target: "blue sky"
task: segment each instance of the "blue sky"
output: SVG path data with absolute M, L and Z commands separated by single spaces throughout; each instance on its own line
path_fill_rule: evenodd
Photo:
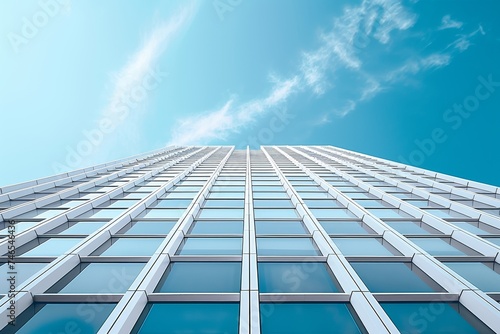
M 125 157 L 171 144 L 207 144 L 257 148 L 261 145 L 332 145 L 500 186 L 499 162 L 500 98 L 500 23 L 497 18 L 500 8 L 498 1 L 424 1 L 368 0 L 360 1 L 226 0 L 204 1 L 143 1 L 5 0 L 0 2 L 0 118 L 3 129 L 1 186 Z

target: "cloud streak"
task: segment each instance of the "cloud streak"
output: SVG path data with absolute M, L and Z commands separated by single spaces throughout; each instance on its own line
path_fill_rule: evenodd
M 140 127 L 146 115 L 146 105 L 154 90 L 158 88 L 167 75 L 157 68 L 157 63 L 160 58 L 167 50 L 172 41 L 192 20 L 198 8 L 194 2 L 186 2 L 186 4 L 173 13 L 169 18 L 159 23 L 146 35 L 142 44 L 129 58 L 126 64 L 117 72 L 111 75 L 111 93 L 107 104 L 103 109 L 98 123 L 107 122 L 113 130 L 105 134 L 102 141 L 95 149 L 96 153 L 92 155 L 92 159 L 96 161 L 106 159 L 110 152 L 123 149 L 122 155 L 129 154 L 141 142 Z M 127 145 L 121 144 L 127 141 Z
M 391 57 L 395 48 L 395 42 L 404 40 L 403 32 L 415 26 L 418 16 L 411 12 L 398 0 L 363 0 L 360 5 L 345 7 L 341 16 L 334 18 L 331 28 L 321 33 L 318 47 L 301 53 L 300 61 L 294 73 L 286 79 L 274 81 L 274 86 L 268 94 L 261 98 L 248 101 L 238 101 L 236 96 L 229 98 L 221 107 L 179 120 L 175 126 L 169 144 L 183 145 L 208 143 L 213 140 L 225 140 L 231 134 L 238 133 L 274 108 L 285 105 L 294 94 L 307 93 L 320 100 L 327 91 L 331 100 L 336 104 L 318 118 L 317 124 L 330 123 L 333 117 L 344 117 L 354 111 L 360 104 L 368 101 L 395 84 L 403 81 L 422 72 L 441 68 L 450 64 L 454 51 L 446 50 L 450 48 L 463 51 L 470 46 L 469 39 L 479 32 L 484 33 L 482 28 L 469 34 L 462 35 L 445 49 L 423 54 L 404 53 L 406 58 L 388 62 L 390 67 L 378 72 L 369 66 L 373 59 Z M 462 24 L 446 14 L 437 30 L 462 28 Z
M 463 23 L 463 22 L 458 21 L 451 19 L 451 17 L 450 15 L 446 15 L 442 18 L 441 25 L 438 29 L 438 30 L 453 29 L 458 29 L 462 27 Z
M 191 145 L 206 142 L 217 139 L 225 139 L 229 135 L 237 132 L 256 121 L 258 116 L 285 103 L 292 95 L 296 93 L 299 86 L 299 78 L 295 76 L 286 80 L 276 81 L 268 95 L 262 98 L 253 100 L 243 103 L 237 104 L 236 97 L 231 97 L 222 107 L 215 110 L 179 120 L 174 128 L 172 138 L 167 145 Z

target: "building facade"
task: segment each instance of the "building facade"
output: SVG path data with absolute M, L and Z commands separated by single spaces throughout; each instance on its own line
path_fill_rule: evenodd
M 237 150 L 228 146 L 201 147 L 171 147 L 126 159 L 20 184 L 0 188 L 0 333 L 311 333 L 500 333 L 500 188 L 328 146 L 265 146 L 258 150 Z

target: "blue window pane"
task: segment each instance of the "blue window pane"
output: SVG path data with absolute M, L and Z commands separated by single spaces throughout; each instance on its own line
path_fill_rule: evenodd
M 301 334 L 316 334 L 353 333 L 361 333 L 359 328 L 350 311 L 345 303 L 261 303 L 260 308 L 262 334 L 274 333 Z
M 173 292 L 206 293 L 240 292 L 241 266 L 241 262 L 174 262 L 168 267 L 164 280 L 160 282 L 156 292 L 166 293 Z
M 395 255 L 387 248 L 386 248 L 378 238 L 331 238 L 343 254 L 345 256 L 390 256 Z
M 343 205 L 339 202 L 335 200 L 331 199 L 316 200 L 314 199 L 305 199 L 304 201 L 306 205 L 310 208 L 343 208 Z
M 80 238 L 51 238 L 30 250 L 26 252 L 21 255 L 22 257 L 35 256 L 59 256 L 63 254 L 72 248 L 81 241 L 84 239 Z
M 283 221 L 255 221 L 256 229 L 256 233 L 260 235 L 265 234 L 306 234 L 308 233 L 302 222 L 298 221 L 289 221 L 291 222 Z
M 87 304 L 77 303 L 52 303 L 50 304 L 36 304 L 31 306 L 20 315 L 19 318 L 28 318 L 27 322 L 22 324 L 16 322 L 18 330 L 14 333 L 22 334 L 45 333 L 96 333 L 114 308 L 115 304 L 104 303 L 100 304 L 91 303 Z M 0 333 L 13 333 L 8 326 Z
M 242 252 L 242 238 L 185 238 L 178 252 L 179 255 L 240 255 Z
M 389 316 L 401 333 L 448 333 L 459 334 L 494 333 L 492 331 L 462 307 L 457 304 L 437 302 L 430 303 L 424 302 L 417 302 L 401 303 L 392 302 L 388 303 L 381 303 L 382 307 Z M 466 314 L 467 320 L 465 318 L 462 314 Z
M 176 223 L 175 221 L 140 221 L 134 223 L 130 228 L 120 233 L 127 235 L 140 235 L 161 234 L 168 234 Z
M 445 262 L 444 264 L 463 277 L 480 289 L 486 292 L 500 292 L 500 273 L 489 266 L 485 264 L 476 262 Z M 490 265 L 498 267 L 498 264 L 494 263 Z
M 162 208 L 181 209 L 185 209 L 189 206 L 192 201 L 191 199 L 169 199 L 167 200 L 160 200 L 155 203 L 151 207 L 158 208 Z
M 130 286 L 145 265 L 144 263 L 93 263 L 86 265 L 80 265 L 71 272 L 53 287 L 49 292 L 70 293 L 124 293 Z M 78 276 L 74 277 L 75 273 Z
M 274 209 L 268 208 L 270 209 L 254 209 L 254 214 L 256 219 L 268 219 L 273 218 L 290 219 L 297 218 L 299 217 L 295 209 Z
M 91 234 L 98 230 L 100 228 L 106 224 L 103 222 L 79 222 L 74 225 L 69 227 L 69 228 L 64 230 L 57 234 L 64 235 L 84 235 Z
M 453 223 L 453 224 L 458 227 L 474 234 L 481 235 L 491 234 L 491 233 L 473 225 L 468 223 L 457 223 Z
M 225 219 L 223 218 L 232 219 L 243 219 L 244 214 L 244 210 L 242 209 L 202 209 L 200 212 L 198 217 L 201 219 L 213 218 L 220 219 Z
M 377 217 L 382 219 L 395 218 L 407 218 L 412 216 L 402 211 L 397 209 L 383 208 L 384 209 L 369 208 L 368 211 Z
M 257 208 L 295 208 L 290 200 L 284 200 L 278 199 L 276 200 L 271 200 L 273 201 L 265 200 L 254 200 L 254 207 Z
M 356 218 L 356 216 L 351 212 L 345 209 L 324 209 L 312 208 L 310 210 L 317 219 L 341 219 L 352 218 Z
M 313 243 L 312 239 L 308 238 L 257 238 L 257 251 L 259 256 L 312 256 L 319 255 L 318 251 Z
M 364 235 L 374 233 L 363 227 L 360 223 L 355 221 L 347 222 L 324 221 L 320 221 L 322 226 L 328 234 L 355 234 Z
M 149 334 L 182 333 L 237 334 L 239 321 L 239 304 L 235 303 L 156 303 L 151 305 L 150 310 L 146 309 L 147 314 L 143 323 L 138 325 L 131 333 Z
M 204 208 L 243 208 L 244 206 L 244 200 L 235 200 L 214 200 L 208 199 L 203 205 Z
M 430 278 L 421 273 L 422 278 L 415 272 L 410 269 L 410 264 L 393 262 L 352 262 L 351 265 L 371 292 L 429 292 L 442 291 L 442 289 L 436 289 L 431 287 L 427 282 L 430 282 Z M 436 287 L 436 282 L 431 286 Z
M 446 219 L 451 218 L 468 218 L 468 217 L 455 211 L 443 209 L 423 209 L 429 213 L 438 217 Z
M 217 198 L 226 199 L 244 199 L 244 192 L 211 192 L 208 197 L 208 198 L 213 199 Z
M 434 256 L 466 256 L 467 254 L 463 251 L 453 246 L 449 243 L 442 239 L 438 238 L 408 238 L 410 240 L 425 251 Z
M 339 290 L 334 282 L 333 277 L 325 263 L 315 262 L 286 262 L 282 263 L 274 262 L 258 262 L 259 289 L 261 293 L 306 293 L 327 292 L 325 293 L 339 292 Z
M 186 210 L 184 209 L 149 209 L 139 215 L 139 217 L 144 218 L 154 218 L 173 219 L 178 219 L 183 215 Z
M 162 238 L 120 238 L 113 240 L 112 244 L 105 250 L 99 255 L 103 256 L 152 256 L 164 239 Z
M 45 219 L 52 218 L 66 211 L 65 209 L 36 209 L 20 215 L 15 218 L 17 219 L 22 218 L 26 218 Z
M 19 222 L 14 225 L 16 235 L 31 228 L 40 223 L 36 222 Z M 5 228 L 0 231 L 0 236 L 4 236 L 9 235 L 9 229 L 7 228 Z
M 245 187 L 243 186 L 213 186 L 211 189 L 212 192 L 243 192 L 245 191 Z
M 429 231 L 416 224 L 412 222 L 388 222 L 387 224 L 398 232 L 404 235 L 411 235 L 409 234 L 418 235 L 424 235 L 431 234 Z
M 273 199 L 289 199 L 289 197 L 286 192 L 282 191 L 284 192 L 254 192 L 253 194 L 253 198 L 256 199 L 262 199 L 266 198 Z
M 243 221 L 195 221 L 190 231 L 190 234 L 242 234 L 243 232 Z
M 126 209 L 93 209 L 86 212 L 81 215 L 77 217 L 81 218 L 99 218 L 110 219 L 115 218 L 122 214 Z
M 20 287 L 24 281 L 25 281 L 30 277 L 39 271 L 47 265 L 47 263 L 16 263 L 15 267 L 16 273 L 16 289 Z M 8 264 L 2 264 L 0 267 L 0 277 L 3 277 L 0 280 L 0 293 L 8 293 L 10 286 L 9 281 L 6 279 L 11 275 L 7 273 L 11 271 L 9 268 Z

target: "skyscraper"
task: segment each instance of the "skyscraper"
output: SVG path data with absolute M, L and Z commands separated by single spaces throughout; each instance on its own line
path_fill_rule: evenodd
M 329 146 L 269 146 L 256 150 L 236 150 L 231 146 L 213 147 L 172 147 L 127 159 L 20 184 L 0 188 L 1 240 L 0 333 L 313 333 L 500 333 L 500 188 L 425 170 Z

